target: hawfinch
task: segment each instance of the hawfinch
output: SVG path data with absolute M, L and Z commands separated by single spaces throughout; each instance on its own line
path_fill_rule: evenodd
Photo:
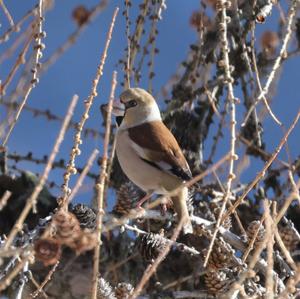
M 159 109 L 154 98 L 146 91 L 140 88 L 129 88 L 120 95 L 120 102 L 114 101 L 112 113 L 117 116 L 117 121 L 119 125 L 116 137 L 116 153 L 120 164 L 123 171 L 131 181 L 147 193 L 154 193 L 167 195 L 180 186 L 183 182 L 192 178 L 191 172 L 188 164 L 175 138 L 162 121 Z M 177 195 L 171 197 L 176 212 L 179 220 L 185 219 L 183 227 L 184 233 L 192 233 L 192 227 L 187 207 L 188 188 L 184 187 L 179 191 Z

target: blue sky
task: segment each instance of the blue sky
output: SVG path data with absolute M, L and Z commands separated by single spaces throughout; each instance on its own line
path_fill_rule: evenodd
M 86 124 L 87 127 L 100 128 L 102 121 L 99 106 L 107 101 L 110 90 L 112 73 L 116 68 L 117 61 L 124 56 L 124 49 L 126 45 L 124 18 L 121 13 L 123 9 L 123 1 L 111 1 L 107 7 L 88 27 L 73 47 L 66 53 L 40 78 L 40 82 L 31 94 L 28 100 L 28 105 L 41 109 L 49 109 L 57 115 L 63 116 L 73 95 L 78 94 L 80 98 L 74 118 L 78 121 L 83 110 L 83 102 L 90 92 L 91 86 L 104 46 L 106 35 L 115 6 L 120 8 L 102 78 L 99 85 L 98 94 L 90 114 L 90 118 Z M 193 11 L 199 9 L 199 0 L 182 1 L 178 0 L 168 0 L 167 5 L 167 10 L 163 12 L 163 19 L 158 26 L 159 33 L 157 43 L 160 51 L 155 60 L 154 92 L 158 92 L 175 72 L 181 61 L 185 59 L 190 45 L 197 39 L 196 32 L 189 26 L 189 19 Z M 8 143 L 9 151 L 24 154 L 30 151 L 37 157 L 49 154 L 60 127 L 60 123 L 46 121 L 42 118 L 33 118 L 32 114 L 24 111 Z M 71 13 L 74 7 L 83 3 L 89 8 L 95 5 L 99 1 L 60 0 L 46 15 L 44 26 L 47 36 L 44 41 L 46 46 L 42 61 L 54 52 L 77 27 L 71 18 Z M 278 117 L 286 126 L 290 125 L 299 108 L 299 73 L 300 65 L 299 58 L 295 57 L 286 63 L 280 77 L 277 91 L 272 104 L 272 109 Z M 264 136 L 271 153 L 282 137 L 282 131 L 268 115 L 264 121 Z M 9 0 L 5 2 L 15 21 L 19 20 L 27 10 L 35 5 L 36 1 Z M 95 147 L 102 150 L 102 139 L 86 138 L 82 147 L 82 154 L 76 161 L 76 166 L 82 166 Z M 57 158 L 63 158 L 67 161 L 72 142 L 73 130 L 69 130 Z M 299 124 L 292 134 L 289 143 L 292 157 L 296 158 L 299 153 Z M 275 21 L 278 17 L 278 13 L 275 8 L 272 15 L 265 24 L 258 26 L 257 30 L 258 34 L 267 29 L 277 30 Z M 16 54 L 1 66 L 0 71 L 1 78 L 5 78 L 16 56 Z M 254 168 L 247 170 L 243 178 L 248 183 L 263 164 L 258 162 Z M 35 172 L 41 172 L 43 166 L 19 162 L 19 166 L 28 167 Z M 50 179 L 62 183 L 61 171 L 55 169 L 51 174 Z M 218 156 L 224 155 L 229 149 L 228 141 L 224 141 L 224 146 L 218 150 Z M 7 23 L 1 11 L 2 28 L 0 28 L 1 34 L 7 27 Z M 90 200 L 89 193 L 81 193 L 77 200 Z M 130 16 L 136 16 L 136 9 L 138 1 L 133 1 L 133 8 L 130 12 Z M 117 67 L 119 82 L 123 75 Z M 91 181 L 87 180 L 88 190 L 91 190 Z M 122 87 L 118 85 L 117 94 L 121 93 Z M 292 41 L 291 48 L 295 48 L 296 42 Z M 0 117 L 4 116 L 2 106 L 0 112 Z M 7 46 L 1 45 L 1 53 Z M 98 172 L 98 167 L 94 166 L 93 171 Z M 286 161 L 286 156 L 284 152 L 281 156 Z M 238 128 L 242 120 L 240 116 L 238 122 Z M 12 87 L 16 86 L 14 80 Z

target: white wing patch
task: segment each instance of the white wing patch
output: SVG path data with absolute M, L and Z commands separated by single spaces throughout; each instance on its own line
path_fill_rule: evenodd
M 149 162 L 154 164 L 161 169 L 166 171 L 172 174 L 170 171 L 172 168 L 172 167 L 169 163 L 162 161 L 153 161 L 148 159 L 150 158 L 148 157 L 147 156 L 145 150 L 140 146 L 131 140 L 130 141 L 132 147 L 136 152 L 142 159 L 149 160 L 150 161 Z

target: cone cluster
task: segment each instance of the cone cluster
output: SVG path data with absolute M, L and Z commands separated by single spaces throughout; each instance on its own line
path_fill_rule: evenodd
M 136 207 L 136 203 L 145 195 L 142 190 L 141 190 L 135 185 L 131 182 L 129 182 L 129 181 L 125 183 L 121 185 L 121 186 L 117 192 L 117 196 L 116 203 L 112 211 L 121 216 L 129 214 L 130 210 L 135 208 Z
M 34 247 L 35 249 L 35 254 L 36 258 L 44 263 L 44 265 L 51 265 L 56 263 L 60 256 L 62 246 L 64 245 L 69 247 L 76 252 L 77 255 L 81 254 L 82 252 L 90 250 L 94 248 L 97 241 L 97 237 L 96 233 L 86 229 L 84 230 L 81 229 L 80 224 L 78 220 L 74 214 L 67 211 L 61 209 L 56 212 L 53 217 L 50 226 L 46 230 L 41 238 L 37 240 Z
M 161 252 L 165 249 L 166 245 L 167 245 L 165 239 L 161 236 L 157 234 L 149 233 L 141 235 L 136 239 L 136 245 L 140 253 L 145 260 L 150 262 L 157 258 Z
M 256 234 L 257 233 L 256 239 L 254 243 L 254 245 L 257 245 L 263 241 L 265 237 L 266 233 L 265 229 L 263 225 L 260 225 L 260 221 L 256 220 L 251 222 L 250 223 L 247 228 L 247 235 L 249 244 L 252 241 Z M 258 230 L 258 234 L 257 232 Z
M 80 224 L 80 227 L 83 229 L 87 228 L 88 229 L 95 229 L 96 225 L 96 214 L 93 209 L 83 204 L 77 204 L 72 208 L 71 212 L 75 215 L 78 220 Z
M 279 226 L 279 233 L 285 246 L 290 252 L 294 251 L 297 247 L 300 241 L 300 237 L 293 223 L 291 222 L 284 226 Z

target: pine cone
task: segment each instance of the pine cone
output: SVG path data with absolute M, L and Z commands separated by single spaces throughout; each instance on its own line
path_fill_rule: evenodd
M 72 13 L 72 17 L 79 27 L 83 25 L 88 21 L 90 16 L 90 12 L 85 6 L 81 5 L 79 5 L 74 9 Z
M 74 214 L 71 213 L 63 210 L 58 210 L 54 215 L 53 217 L 52 226 L 53 229 L 55 234 L 55 238 L 61 243 L 68 246 L 71 244 L 81 236 L 82 230 L 81 230 L 79 222 Z
M 158 257 L 158 256 L 165 248 L 167 244 L 165 240 L 159 235 L 158 234 L 148 233 L 149 234 L 144 234 L 139 236 L 136 240 L 136 245 L 140 253 L 145 259 L 147 261 L 151 261 Z
M 279 226 L 279 231 L 280 237 L 281 237 L 284 244 L 289 251 L 294 251 L 297 247 L 299 243 L 299 234 L 294 225 L 290 220 L 285 226 Z
M 73 240 L 73 242 L 67 245 L 75 251 L 77 255 L 79 255 L 84 252 L 87 251 L 94 249 L 97 243 L 97 233 L 87 231 L 83 231 L 79 237 Z
M 266 232 L 264 227 L 262 224 L 261 226 L 260 225 L 260 221 L 256 220 L 254 221 L 252 221 L 248 226 L 247 230 L 248 242 L 251 242 L 259 226 L 260 227 L 259 230 L 254 244 L 258 244 L 264 240 Z
M 95 229 L 96 225 L 96 213 L 89 207 L 83 204 L 78 204 L 73 207 L 71 212 L 74 214 L 80 223 L 80 227 L 84 229 L 85 228 L 91 229 Z
M 133 293 L 134 289 L 134 288 L 130 283 L 120 282 L 122 283 L 118 283 L 118 284 L 115 288 L 115 294 L 117 299 L 129 299 L 130 295 Z
M 200 160 L 199 152 L 195 152 L 190 150 L 184 150 L 183 148 L 183 152 L 186 159 L 190 167 L 191 171 L 194 177 L 195 176 L 199 174 L 203 171 Z
M 217 238 L 214 245 L 208 261 L 208 269 L 211 270 L 220 269 L 232 266 L 233 264 L 233 259 L 234 251 L 230 245 L 230 244 L 226 243 L 222 238 Z M 204 251 L 204 256 L 206 256 L 207 252 L 206 248 Z
M 224 228 L 229 230 L 232 226 L 232 221 L 231 217 L 227 217 L 223 222 L 222 225 Z M 214 214 L 216 219 L 218 219 L 221 209 L 221 207 L 217 206 L 219 207 L 214 208 L 213 211 Z
M 36 241 L 34 245 L 34 251 L 36 259 L 41 261 L 46 266 L 52 265 L 56 263 L 59 259 L 61 255 L 61 246 L 57 240 L 50 238 L 44 238 Z
M 127 183 L 122 184 L 120 188 L 117 192 L 117 198 L 116 203 L 112 211 L 120 215 L 125 215 L 129 213 L 132 208 L 133 210 L 136 206 L 136 203 L 145 196 L 145 193 L 135 185 L 131 182 L 125 182 Z
M 205 274 L 204 279 L 208 292 L 209 293 L 216 296 L 217 295 L 223 292 L 228 282 L 228 279 L 225 272 L 223 271 L 210 271 Z
M 113 290 L 112 289 L 111 285 L 105 279 L 100 277 L 98 280 L 97 293 L 97 299 L 116 299 L 116 297 Z
M 194 196 L 195 192 L 194 188 L 190 188 L 188 191 L 188 196 L 186 201 L 187 205 L 187 206 L 189 213 L 193 214 L 194 210 L 193 204 L 194 202 Z

